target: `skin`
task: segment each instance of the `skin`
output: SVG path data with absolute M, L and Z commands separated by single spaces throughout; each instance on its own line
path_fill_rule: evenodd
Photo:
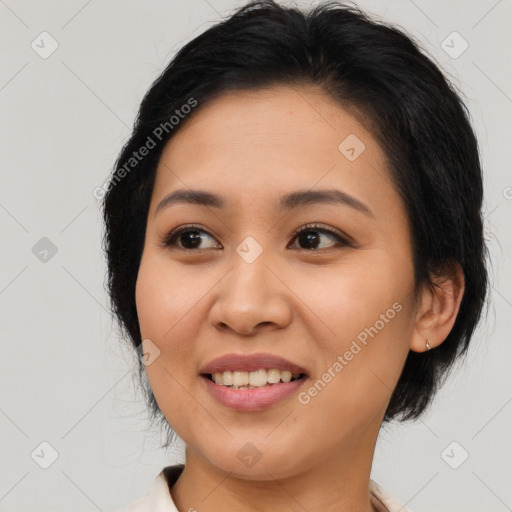
M 424 352 L 426 338 L 434 349 L 450 333 L 464 289 L 462 273 L 436 280 L 440 286 L 415 289 L 410 230 L 404 206 L 391 181 L 384 153 L 371 133 L 352 114 L 314 87 L 279 86 L 262 90 L 232 92 L 196 109 L 166 146 L 160 160 L 147 221 L 146 239 L 136 287 L 136 300 L 142 336 L 157 346 L 161 353 L 146 369 L 152 391 L 167 421 L 187 445 L 185 471 L 170 491 L 179 510 L 224 511 L 286 510 L 291 511 L 372 511 L 368 490 L 372 458 L 382 418 L 409 351 Z M 400 304 L 400 310 L 306 405 L 298 401 L 298 393 L 262 411 L 240 412 L 219 404 L 209 395 L 198 372 L 206 363 L 223 354 L 264 352 L 279 355 L 306 368 L 309 378 L 298 391 L 305 391 L 325 373 L 365 328 L 372 327 L 393 304 Z M 358 199 L 372 211 L 370 215 L 343 204 L 312 204 L 289 212 L 276 209 L 280 195 L 300 189 L 338 189 Z M 175 204 L 156 213 L 156 206 L 167 194 L 179 188 L 207 190 L 224 196 L 229 204 L 223 209 L 191 204 Z M 203 225 L 200 248 L 184 250 L 178 238 L 174 247 L 161 246 L 170 230 L 190 223 Z M 347 246 L 317 229 L 318 248 L 308 249 L 307 238 L 294 236 L 295 229 L 312 222 L 347 234 L 354 241 Z M 249 265 L 235 250 L 248 235 L 261 245 L 263 253 Z M 365 150 L 352 162 L 337 147 L 351 133 L 365 143 Z M 242 464 L 236 453 L 249 442 L 254 443 L 262 458 L 250 468 Z

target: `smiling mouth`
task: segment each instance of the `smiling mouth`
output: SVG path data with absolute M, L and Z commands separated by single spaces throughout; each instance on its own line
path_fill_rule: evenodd
M 224 386 L 233 389 L 256 389 L 269 387 L 306 378 L 306 373 L 293 373 L 273 368 L 267 369 L 263 368 L 255 371 L 230 371 L 216 372 L 212 374 L 203 374 L 202 376 L 220 386 Z

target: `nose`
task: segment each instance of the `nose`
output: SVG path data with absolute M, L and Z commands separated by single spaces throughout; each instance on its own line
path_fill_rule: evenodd
M 290 322 L 292 317 L 290 303 L 287 299 L 287 287 L 279 277 L 276 271 L 268 267 L 264 253 L 251 263 L 246 262 L 236 253 L 233 259 L 233 266 L 226 276 L 219 283 L 218 294 L 209 314 L 210 324 L 217 329 L 223 331 L 232 331 L 243 336 L 249 336 L 265 331 L 285 328 Z

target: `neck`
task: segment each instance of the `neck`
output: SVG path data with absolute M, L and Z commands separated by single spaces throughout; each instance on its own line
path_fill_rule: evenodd
M 258 480 L 251 480 L 237 476 L 233 472 L 221 471 L 198 454 L 187 448 L 185 467 L 182 474 L 171 490 L 171 495 L 179 511 L 199 510 L 206 512 L 222 510 L 226 512 L 248 512 L 268 510 L 281 510 L 317 512 L 376 512 L 370 502 L 368 489 L 371 467 L 376 439 L 376 434 L 371 442 L 352 443 L 318 461 L 313 465 L 309 464 L 304 471 L 297 471 L 292 475 L 280 478 L 274 478 L 275 471 L 272 466 L 266 467 L 262 464 L 263 458 L 258 464 L 261 470 Z

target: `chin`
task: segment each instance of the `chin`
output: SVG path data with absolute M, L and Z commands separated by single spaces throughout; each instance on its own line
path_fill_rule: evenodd
M 234 445 L 221 449 L 212 454 L 206 454 L 208 458 L 208 462 L 217 469 L 230 474 L 230 477 L 238 478 L 243 480 L 260 481 L 266 481 L 286 478 L 297 474 L 302 466 L 301 461 L 296 457 L 297 451 L 293 449 L 285 450 L 281 444 L 281 450 L 276 450 L 276 448 L 262 441 L 257 448 L 258 441 L 253 443 L 249 441 L 245 443 L 240 443 L 241 448 L 234 450 L 230 448 Z M 290 454 L 294 454 L 295 458 L 290 458 Z

